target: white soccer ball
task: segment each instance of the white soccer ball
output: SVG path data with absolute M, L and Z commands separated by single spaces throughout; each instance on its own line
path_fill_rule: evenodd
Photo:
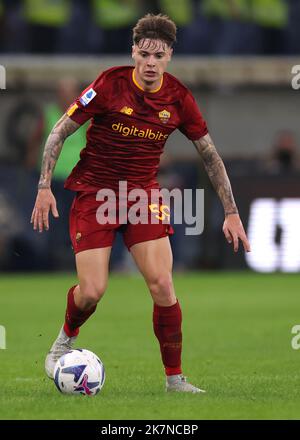
M 100 391 L 104 384 L 105 378 L 105 370 L 103 364 L 97 355 L 90 351 L 85 349 L 74 349 L 60 357 L 55 366 L 54 373 L 54 381 L 59 391 L 65 394 L 81 394 L 90 396 L 94 396 Z

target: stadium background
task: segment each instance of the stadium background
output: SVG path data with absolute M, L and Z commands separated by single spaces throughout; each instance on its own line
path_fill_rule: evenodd
M 168 14 L 178 25 L 178 41 L 169 70 L 191 88 L 207 121 L 210 132 L 226 165 L 243 221 L 252 246 L 252 252 L 246 258 L 241 248 L 235 256 L 222 235 L 223 211 L 193 147 L 181 134 L 175 133 L 168 141 L 160 175 L 162 187 L 205 188 L 205 227 L 202 236 L 184 236 L 184 225 L 175 225 L 175 235 L 172 241 L 177 290 L 191 294 L 181 299 L 190 328 L 197 326 L 199 317 L 193 310 L 199 310 L 202 324 L 197 336 L 186 328 L 191 347 L 186 349 L 187 363 L 192 363 L 194 375 L 203 375 L 214 390 L 225 386 L 231 400 L 223 402 L 224 392 L 199 412 L 187 404 L 187 413 L 178 412 L 174 403 L 173 413 L 156 413 L 153 405 L 152 417 L 173 418 L 298 418 L 300 403 L 294 392 L 299 376 L 294 375 L 298 352 L 290 348 L 291 328 L 298 323 L 299 307 L 300 233 L 299 98 L 300 90 L 292 87 L 293 67 L 300 64 L 300 2 L 296 0 L 166 0 L 149 1 L 118 0 L 0 0 L 0 64 L 6 68 L 6 88 L 0 91 L 0 323 L 6 330 L 6 350 L 0 350 L 3 368 L 8 367 L 3 380 L 17 377 L 20 386 L 24 377 L 36 391 L 39 387 L 31 357 L 38 363 L 38 377 L 43 378 L 42 366 L 44 353 L 57 330 L 64 305 L 64 292 L 75 278 L 73 257 L 67 233 L 67 208 L 72 196 L 61 190 L 65 171 L 63 165 L 53 184 L 61 219 L 51 222 L 51 230 L 41 235 L 33 232 L 29 220 L 35 197 L 43 142 L 52 117 L 68 88 L 81 90 L 103 70 L 113 65 L 130 64 L 131 28 L 139 17 L 148 12 Z M 157 363 L 149 369 L 157 355 L 150 327 L 136 339 L 130 333 L 124 349 L 110 323 L 114 308 L 118 306 L 117 317 L 126 305 L 121 295 L 126 293 L 133 303 L 126 318 L 134 320 L 138 333 L 150 314 L 150 301 L 121 240 L 117 239 L 112 258 L 111 298 L 87 326 L 82 342 L 104 357 L 112 378 L 107 386 L 123 387 L 117 373 L 120 359 L 127 364 L 127 374 L 131 374 L 137 364 L 149 373 L 161 371 Z M 39 414 L 36 403 L 25 412 L 26 396 L 15 393 L 11 384 L 13 395 L 9 405 L 5 401 L 1 418 L 65 417 L 47 409 Z M 104 390 L 107 406 L 104 418 L 130 417 L 113 406 L 113 398 L 121 397 Z M 108 343 L 95 342 L 92 336 L 98 325 L 110 332 L 112 345 L 120 349 L 112 354 Z M 148 343 L 144 361 L 134 358 L 130 341 L 142 348 Z M 18 350 L 19 345 L 40 333 L 27 353 Z M 247 381 L 249 371 L 240 359 L 244 356 L 258 373 Z M 52 397 L 52 386 L 43 382 L 41 395 Z M 40 292 L 46 295 L 50 320 L 46 317 Z M 245 389 L 257 396 L 257 401 L 248 405 Z M 145 417 L 148 401 L 135 413 L 137 417 Z M 266 392 L 271 386 L 270 405 L 267 396 L 255 393 L 259 387 Z M 203 366 L 192 349 L 193 343 L 205 361 Z M 11 362 L 24 364 L 24 372 L 11 367 Z M 98 417 L 94 406 L 91 413 L 83 413 L 82 417 Z M 135 396 L 128 406 L 139 406 Z M 223 369 L 223 379 L 218 382 L 219 368 Z M 150 387 L 150 377 L 141 386 Z M 235 338 L 234 325 L 239 336 Z

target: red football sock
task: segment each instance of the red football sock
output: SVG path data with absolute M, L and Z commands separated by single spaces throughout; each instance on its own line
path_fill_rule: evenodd
M 84 324 L 85 321 L 93 314 L 96 309 L 96 305 L 86 311 L 82 311 L 76 306 L 74 298 L 74 290 L 76 286 L 74 286 L 68 291 L 67 300 L 67 307 L 65 315 L 65 319 L 64 330 L 66 334 L 70 337 L 77 336 L 79 332 L 79 327 Z
M 181 365 L 182 337 L 181 327 L 182 317 L 180 305 L 177 299 L 177 303 L 171 306 L 164 307 L 154 304 L 153 315 L 153 324 L 154 332 L 159 342 L 162 360 L 165 368 L 166 375 L 182 374 Z

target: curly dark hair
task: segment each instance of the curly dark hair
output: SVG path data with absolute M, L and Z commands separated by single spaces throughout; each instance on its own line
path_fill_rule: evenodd
M 177 29 L 175 23 L 166 15 L 160 14 L 156 15 L 149 13 L 140 19 L 139 19 L 136 25 L 133 29 L 133 42 L 138 45 L 141 40 L 148 39 L 155 39 L 160 40 L 167 44 L 170 48 L 176 41 L 176 33 Z

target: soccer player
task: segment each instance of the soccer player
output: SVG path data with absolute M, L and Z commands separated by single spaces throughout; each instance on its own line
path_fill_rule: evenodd
M 69 289 L 64 323 L 46 358 L 45 367 L 47 375 L 52 379 L 55 363 L 58 358 L 72 348 L 80 327 L 95 312 L 97 304 L 103 295 L 107 284 L 109 259 L 114 238 L 117 230 L 121 230 L 125 242 L 146 282 L 153 300 L 153 328 L 159 344 L 166 377 L 166 391 L 197 393 L 203 391 L 187 381 L 181 370 L 182 333 L 181 329 L 182 317 L 180 305 L 175 293 L 172 278 L 172 254 L 168 235 L 172 233 L 171 227 L 161 222 L 144 224 L 119 221 L 105 225 L 97 221 L 97 210 L 102 203 L 95 198 L 100 189 L 114 190 L 118 200 L 119 181 L 127 181 L 128 190 L 139 188 L 147 191 L 159 187 L 156 179 L 160 156 L 168 136 L 177 128 L 191 140 L 201 156 L 210 179 L 223 205 L 225 218 L 222 232 L 237 252 L 240 239 L 246 252 L 251 250 L 239 216 L 225 168 L 210 136 L 205 122 L 190 91 L 172 75 L 165 72 L 173 51 L 172 47 L 176 39 L 176 25 L 166 16 L 148 14 L 139 20 L 133 30 L 132 56 L 135 65 L 110 68 L 102 73 L 79 97 L 55 125 L 46 142 L 37 196 L 31 219 L 34 229 L 40 232 L 49 228 L 49 211 L 58 218 L 55 198 L 51 191 L 51 177 L 65 139 L 73 133 L 88 120 L 92 120 L 87 132 L 87 143 L 81 154 L 80 160 L 66 180 L 65 187 L 76 192 L 70 215 L 70 235 L 75 255 L 79 283 Z

